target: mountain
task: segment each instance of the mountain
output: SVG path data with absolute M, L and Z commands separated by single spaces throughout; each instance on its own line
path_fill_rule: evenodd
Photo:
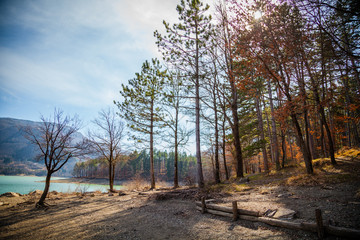
M 35 134 L 37 128 L 43 123 L 9 118 L 0 118 L 0 174 L 11 175 L 23 174 L 28 175 L 46 175 L 46 169 L 43 161 L 37 161 L 36 158 L 39 152 L 38 147 L 32 144 L 26 139 L 22 130 L 21 129 L 27 126 L 33 127 Z M 72 159 L 60 170 L 53 176 L 71 176 L 73 168 L 77 160 L 76 159 Z M 78 132 L 75 135 L 75 141 L 81 140 L 84 136 Z

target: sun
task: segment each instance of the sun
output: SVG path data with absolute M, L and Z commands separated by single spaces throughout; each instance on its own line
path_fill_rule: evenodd
M 260 19 L 262 16 L 262 12 L 259 10 L 254 13 L 254 18 L 256 19 Z

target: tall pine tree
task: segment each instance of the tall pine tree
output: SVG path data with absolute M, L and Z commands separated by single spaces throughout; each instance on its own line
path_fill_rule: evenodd
M 180 23 L 174 24 L 171 28 L 170 24 L 164 21 L 164 25 L 166 29 L 167 35 L 163 36 L 156 30 L 154 34 L 157 39 L 157 43 L 160 50 L 163 54 L 165 60 L 172 64 L 186 76 L 188 76 L 191 85 L 194 89 L 196 124 L 195 128 L 196 142 L 197 174 L 197 178 L 199 187 L 204 187 L 204 181 L 202 169 L 200 143 L 200 81 L 203 77 L 200 64 L 202 59 L 206 53 L 206 44 L 209 40 L 211 24 L 210 25 L 211 16 L 206 16 L 205 13 L 209 9 L 209 5 L 204 6 L 202 2 L 198 0 L 182 0 L 180 4 L 177 8 Z
M 150 165 L 151 189 L 155 189 L 154 160 L 153 153 L 154 135 L 159 132 L 155 129 L 161 126 L 161 119 L 163 119 L 161 110 L 158 104 L 162 97 L 162 92 L 166 76 L 166 70 L 162 70 L 159 60 L 153 58 L 151 62 L 146 61 L 143 63 L 141 73 L 136 73 L 136 78 L 129 80 L 128 86 L 122 85 L 122 89 L 120 93 L 124 99 L 123 102 L 114 102 L 118 107 L 120 116 L 127 120 L 127 126 L 131 129 L 140 134 L 134 134 L 132 137 L 138 142 L 144 142 L 149 143 L 150 153 Z M 149 137 L 147 138 L 143 138 L 144 135 Z

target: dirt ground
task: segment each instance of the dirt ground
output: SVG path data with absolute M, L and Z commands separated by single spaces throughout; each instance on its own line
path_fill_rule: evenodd
M 231 206 L 232 201 L 237 200 L 239 208 L 262 211 L 284 208 L 297 211 L 296 218 L 291 221 L 315 221 L 315 209 L 320 208 L 323 213 L 324 222 L 337 226 L 360 229 L 360 201 L 359 197 L 360 181 L 356 179 L 340 183 L 326 184 L 318 184 L 314 186 L 294 186 L 283 184 L 271 184 L 276 180 L 269 177 L 266 182 L 256 181 L 245 184 L 249 185 L 242 191 L 228 193 L 223 191 L 219 192 L 200 191 L 194 188 L 183 188 L 179 190 L 164 190 L 141 192 L 127 191 L 120 197 L 118 193 L 111 196 L 105 193 L 90 193 L 83 196 L 79 194 L 73 194 L 51 193 L 46 201 L 50 206 L 44 209 L 34 209 L 35 201 L 40 198 L 39 194 L 27 195 L 15 197 L 0 197 L 0 239 L 317 239 L 317 234 L 309 232 L 290 230 L 282 228 L 272 227 L 266 224 L 241 220 L 234 222 L 229 218 L 207 214 L 202 214 L 196 210 L 195 200 L 203 196 L 213 199 L 217 204 Z M 326 239 L 342 239 L 330 236 Z

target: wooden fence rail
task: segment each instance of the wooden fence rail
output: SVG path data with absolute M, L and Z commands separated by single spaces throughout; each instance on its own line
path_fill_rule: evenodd
M 273 226 L 286 228 L 290 229 L 303 230 L 317 233 L 319 238 L 319 239 L 323 239 L 326 234 L 342 237 L 350 238 L 355 239 L 360 239 L 360 230 L 347 228 L 339 227 L 328 225 L 323 224 L 323 222 L 321 214 L 321 210 L 317 209 L 315 210 L 317 222 L 294 222 L 271 218 L 267 217 L 263 217 L 264 213 L 242 209 L 238 209 L 236 200 L 233 202 L 231 207 L 220 206 L 215 204 L 206 203 L 204 198 L 202 201 L 196 201 L 196 209 L 204 213 L 206 212 L 212 214 L 226 217 L 230 217 L 234 221 L 239 219 L 256 222 L 262 222 Z

